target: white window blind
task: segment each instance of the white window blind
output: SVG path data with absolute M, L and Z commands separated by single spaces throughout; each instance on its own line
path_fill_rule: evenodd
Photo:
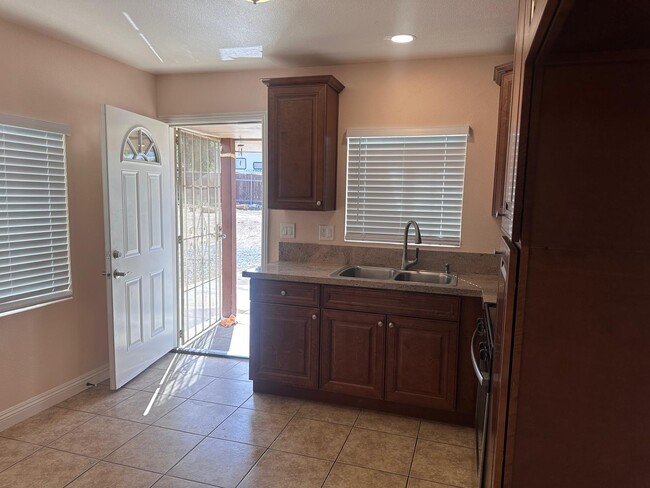
M 65 152 L 65 134 L 41 129 L 44 123 L 32 124 L 33 128 L 9 125 L 0 123 L 0 313 L 31 306 L 65 297 L 71 295 Z
M 469 127 L 408 133 L 396 130 L 394 136 L 387 130 L 361 133 L 349 130 L 347 139 L 348 149 L 345 241 L 402 243 L 404 225 L 412 219 L 417 221 L 421 230 L 423 243 L 434 245 L 460 247 L 461 237 L 463 193 L 467 143 Z

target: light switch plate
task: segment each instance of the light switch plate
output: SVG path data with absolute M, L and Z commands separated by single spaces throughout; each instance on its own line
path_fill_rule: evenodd
M 334 240 L 334 226 L 332 225 L 319 225 L 319 240 L 323 240 L 330 241 Z
M 281 223 L 280 232 L 280 238 L 283 239 L 295 239 L 295 223 Z

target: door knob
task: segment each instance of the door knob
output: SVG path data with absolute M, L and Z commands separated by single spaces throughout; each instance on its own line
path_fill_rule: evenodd
M 120 251 L 116 250 L 115 249 L 112 253 L 113 258 L 119 258 L 123 255 L 122 254 Z
M 117 279 L 121 277 L 123 277 L 129 274 L 131 272 L 122 272 L 116 269 L 113 273 L 113 277 Z

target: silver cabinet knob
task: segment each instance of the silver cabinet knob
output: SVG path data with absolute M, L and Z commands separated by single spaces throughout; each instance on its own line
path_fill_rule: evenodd
M 382 321 L 379 321 L 377 325 L 379 326 L 377 327 L 383 327 L 383 325 L 384 325 Z
M 283 296 L 286 296 L 286 292 L 287 291 L 283 290 L 279 293 Z
M 313 319 L 311 320 L 315 320 L 317 319 L 317 315 L 315 314 L 313 314 L 311 318 Z
M 316 206 L 320 207 L 322 204 L 323 203 L 319 200 L 317 201 L 316 202 Z
M 388 326 L 389 328 L 393 328 L 394 327 L 394 323 L 390 322 L 389 322 Z

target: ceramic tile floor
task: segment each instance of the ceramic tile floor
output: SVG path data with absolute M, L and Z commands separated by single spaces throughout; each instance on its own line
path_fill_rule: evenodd
M 242 488 L 365 488 L 426 488 L 475 487 L 474 430 L 411 418 L 268 395 L 253 394 L 246 362 L 232 359 L 169 354 L 119 391 L 111 392 L 106 384 L 98 385 L 0 433 L 0 488 L 49 487 L 199 488 L 203 487 Z

